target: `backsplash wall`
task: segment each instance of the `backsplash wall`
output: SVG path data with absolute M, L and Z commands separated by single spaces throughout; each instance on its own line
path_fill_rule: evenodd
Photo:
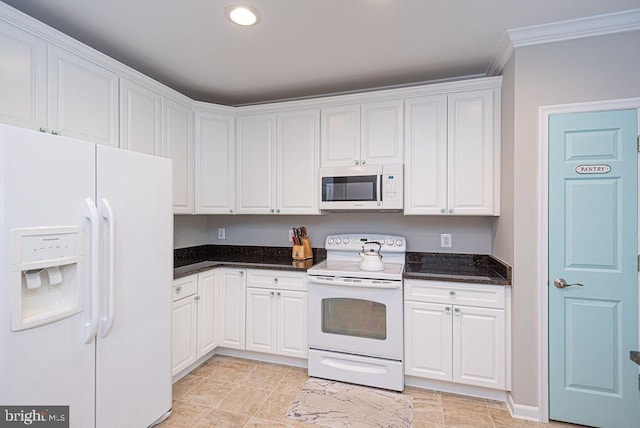
M 492 246 L 492 228 L 495 218 L 489 217 L 405 216 L 401 213 L 331 213 L 321 216 L 249 215 L 215 216 L 190 216 L 178 215 L 174 217 L 174 248 L 181 248 L 206 244 L 235 245 L 290 246 L 287 230 L 292 227 L 304 225 L 307 229 L 313 247 L 323 247 L 326 236 L 332 234 L 356 232 L 364 233 L 369 232 L 405 236 L 407 240 L 407 251 L 490 254 Z M 452 248 L 440 248 L 440 233 L 450 233 L 452 237 Z M 226 240 L 218 240 L 218 228 L 225 228 Z

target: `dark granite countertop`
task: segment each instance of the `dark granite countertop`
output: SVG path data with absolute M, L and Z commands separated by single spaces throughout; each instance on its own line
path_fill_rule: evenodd
M 630 351 L 630 359 L 637 364 L 640 365 L 640 352 L 638 351 Z
M 404 278 L 409 279 L 431 280 L 455 282 L 476 283 L 498 285 L 511 285 L 511 267 L 490 255 L 457 254 L 441 253 L 428 253 L 408 252 L 406 258 Z
M 314 264 L 326 259 L 326 249 L 313 249 L 314 259 L 302 261 L 292 261 L 290 247 L 234 246 L 204 245 L 200 246 L 174 250 L 174 279 L 193 274 L 216 267 L 247 268 L 306 272 Z M 406 258 L 404 278 L 499 285 L 511 285 L 511 268 L 492 256 L 482 255 L 408 252 Z
M 326 258 L 326 251 L 322 249 L 313 249 L 314 259 L 296 261 L 292 260 L 290 247 L 235 246 L 204 245 L 200 246 L 174 250 L 174 279 L 197 273 L 216 267 L 247 268 L 275 270 L 283 270 L 305 272 L 310 267 Z

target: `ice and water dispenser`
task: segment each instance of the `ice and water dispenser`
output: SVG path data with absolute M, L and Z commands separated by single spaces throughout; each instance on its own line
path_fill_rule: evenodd
M 78 227 L 62 227 L 17 229 L 12 230 L 13 277 L 12 310 L 12 332 L 51 323 L 82 311 L 82 285 L 84 259 L 82 253 L 82 229 Z

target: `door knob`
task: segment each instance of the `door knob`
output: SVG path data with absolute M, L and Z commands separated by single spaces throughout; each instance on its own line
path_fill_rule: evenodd
M 583 284 L 579 283 L 569 284 L 562 278 L 558 278 L 553 281 L 555 288 L 563 288 L 573 286 L 584 286 Z

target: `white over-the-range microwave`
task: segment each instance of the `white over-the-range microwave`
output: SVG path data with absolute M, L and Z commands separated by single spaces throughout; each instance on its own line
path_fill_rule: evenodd
M 321 210 L 340 211 L 365 210 L 373 211 L 386 210 L 398 211 L 403 209 L 403 164 L 390 164 L 387 165 L 345 166 L 320 168 L 320 182 L 321 188 L 319 206 Z

